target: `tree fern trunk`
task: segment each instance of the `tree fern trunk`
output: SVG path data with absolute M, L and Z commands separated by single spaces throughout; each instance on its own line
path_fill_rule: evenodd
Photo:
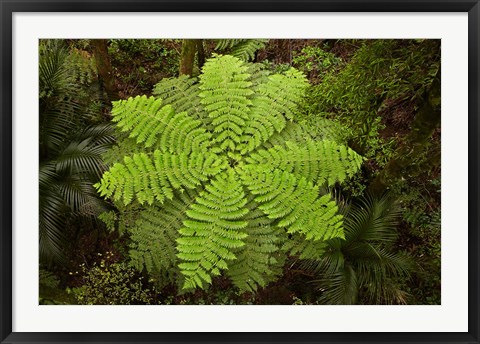
M 180 68 L 179 75 L 187 75 L 192 76 L 194 61 L 197 45 L 196 40 L 192 39 L 183 40 L 180 64 Z
M 201 69 L 203 66 L 205 62 L 205 53 L 202 39 L 198 39 L 197 41 L 197 45 L 198 63 L 198 67 Z
M 440 125 L 441 117 L 441 113 L 440 70 L 439 70 L 429 90 L 425 96 L 423 104 L 418 111 L 414 120 L 411 131 L 407 136 L 403 144 L 398 147 L 394 155 L 381 172 L 377 176 L 369 186 L 370 190 L 375 194 L 381 194 L 391 185 L 396 181 L 408 175 L 407 170 L 414 164 L 416 159 L 423 153 L 435 129 Z
M 99 77 L 110 101 L 119 99 L 118 91 L 116 87 L 111 64 L 110 59 L 108 54 L 107 41 L 106 39 L 92 39 L 91 43 L 93 47 L 94 54 Z

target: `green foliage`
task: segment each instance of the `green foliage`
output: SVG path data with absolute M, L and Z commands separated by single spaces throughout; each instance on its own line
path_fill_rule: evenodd
M 65 290 L 61 288 L 61 283 L 59 277 L 53 273 L 40 267 L 39 272 L 39 305 L 61 305 L 70 304 L 74 302 L 74 300 Z
M 229 170 L 228 174 L 220 174 L 206 186 L 196 199 L 195 203 L 190 206 L 186 213 L 189 219 L 183 222 L 184 227 L 179 230 L 181 236 L 177 240 L 178 257 L 184 262 L 179 264 L 179 268 L 186 277 L 185 288 L 203 287 L 203 281 L 211 283 L 211 275 L 216 276 L 220 275 L 220 270 L 229 268 L 227 262 L 237 258 L 231 250 L 241 247 L 245 244 L 243 239 L 248 235 L 242 231 L 248 224 L 247 220 L 243 222 L 242 217 L 247 214 L 248 210 L 245 206 L 247 201 L 241 184 L 233 170 Z
M 163 100 L 138 96 L 133 99 L 131 97 L 128 101 L 121 100 L 116 104 L 112 110 L 113 121 L 117 123 L 117 127 L 124 131 L 130 131 L 129 138 L 136 138 L 136 143 L 142 143 L 148 148 L 156 144 L 158 139 L 158 146 L 163 152 L 168 151 L 172 153 L 190 153 L 190 149 L 196 152 L 205 150 L 208 146 L 211 136 L 202 126 L 202 122 L 191 118 L 186 112 L 175 113 L 171 105 L 162 106 Z M 161 133 L 161 141 L 159 139 Z
M 101 195 L 112 199 L 119 209 L 122 223 L 122 211 L 128 214 L 129 208 L 142 205 L 134 227 L 128 229 L 132 234 L 132 262 L 138 268 L 144 266 L 150 271 L 171 269 L 175 264 L 179 269 L 184 289 L 203 288 L 224 271 L 231 277 L 236 286 L 242 290 L 254 290 L 277 277 L 286 252 L 280 253 L 280 246 L 289 232 L 312 242 L 343 236 L 342 217 L 330 195 L 318 196 L 320 184 L 332 185 L 353 175 L 360 167 L 363 158 L 349 149 L 332 141 L 318 140 L 293 121 L 307 83 L 301 73 L 292 69 L 281 75 L 268 75 L 232 56 L 219 56 L 206 62 L 197 87 L 184 78 L 163 82 L 157 85 L 155 91 L 161 98 L 138 97 L 115 103 L 111 113 L 119 129 L 129 131 L 126 147 L 144 147 L 128 156 L 119 156 L 96 186 Z M 181 102 L 175 91 L 189 95 L 183 101 L 201 109 L 176 112 L 174 105 Z M 176 241 L 176 259 L 167 247 Z M 178 200 L 179 195 L 187 193 L 188 197 Z M 171 99 L 170 104 L 164 104 L 164 99 Z
M 177 113 L 182 112 L 187 112 L 187 114 L 195 119 L 200 120 L 205 117 L 206 117 L 204 113 L 198 113 L 203 110 L 200 104 L 200 99 L 198 96 L 198 80 L 195 78 L 190 78 L 186 75 L 182 75 L 177 78 L 167 78 L 163 79 L 157 84 L 155 86 L 153 90 L 153 95 L 162 100 L 164 105 L 171 105 L 172 107 Z
M 317 85 L 312 92 L 323 95 L 316 100 L 320 109 L 341 109 L 343 112 L 358 116 L 357 112 L 369 111 L 372 105 L 379 104 L 377 99 L 386 97 L 396 99 L 400 97 L 421 97 L 426 88 L 430 85 L 439 67 L 439 63 L 437 54 L 438 48 L 438 42 L 429 40 L 422 43 L 412 41 L 390 40 L 375 40 L 361 42 L 351 61 L 341 71 L 328 73 L 321 84 Z
M 178 267 L 178 261 L 176 247 L 176 241 L 179 236 L 178 230 L 183 226 L 183 221 L 188 219 L 186 213 L 188 209 L 194 202 L 198 194 L 198 190 L 187 190 L 180 192 L 174 191 L 175 196 L 171 201 L 167 202 L 160 206 L 156 205 L 144 208 L 140 213 L 134 225 L 129 228 L 132 243 L 130 248 L 130 252 L 131 265 L 141 271 L 144 267 L 150 275 L 154 277 L 157 285 L 163 286 L 169 283 L 182 280 Z
M 412 277 L 413 281 L 406 286 L 414 298 L 415 304 L 441 304 L 441 232 L 440 183 L 440 179 L 432 179 L 421 183 L 411 181 L 402 186 L 398 185 L 392 190 L 397 193 L 404 209 L 403 216 L 404 226 L 408 229 L 404 235 L 405 241 L 410 243 L 410 253 L 416 261 L 417 267 Z
M 39 273 L 39 284 L 42 286 L 49 288 L 58 288 L 60 283 L 60 282 L 59 278 L 52 273 L 46 270 L 40 268 Z
M 248 224 L 242 231 L 247 235 L 244 239 L 245 244 L 235 251 L 236 259 L 231 262 L 227 271 L 228 276 L 232 279 L 233 283 L 241 290 L 248 291 L 256 291 L 258 286 L 264 287 L 270 282 L 275 280 L 282 272 L 284 257 L 280 251 L 280 245 L 284 238 L 284 234 L 281 229 L 273 225 L 274 220 L 267 217 L 259 208 L 257 203 L 252 198 L 245 206 L 251 211 L 243 218 Z
M 89 268 L 84 264 L 81 265 L 79 272 L 82 276 L 83 285 L 77 288 L 70 289 L 79 304 L 84 305 L 112 305 L 151 304 L 154 300 L 151 293 L 156 291 L 151 290 L 143 280 L 144 278 L 138 274 L 135 270 L 129 267 L 124 263 L 120 262 L 111 262 L 112 256 L 111 252 L 107 252 L 105 256 L 99 264 L 95 263 Z
M 123 93 L 130 95 L 135 94 L 142 94 L 150 91 L 152 86 L 163 77 L 170 77 L 178 74 L 180 52 L 178 50 L 180 40 L 148 39 L 109 39 L 108 51 L 116 80 L 120 85 Z
M 306 46 L 299 52 L 294 52 L 294 56 L 292 62 L 294 66 L 308 75 L 310 80 L 315 78 L 321 75 L 337 69 L 341 67 L 343 63 L 342 59 L 334 55 L 333 53 L 326 51 L 320 47 L 312 46 Z
M 243 61 L 250 61 L 254 60 L 256 51 L 264 48 L 269 39 L 220 39 L 217 43 L 215 50 L 219 51 L 223 53 L 227 53 Z
M 392 154 L 394 147 L 394 142 L 382 138 L 379 133 L 385 129 L 385 121 L 382 121 L 381 112 L 386 100 L 401 102 L 416 102 L 421 101 L 426 90 L 430 85 L 440 66 L 439 55 L 439 40 L 367 40 L 353 42 L 358 48 L 349 62 L 340 69 L 332 69 L 322 76 L 321 82 L 310 89 L 306 107 L 311 114 L 324 113 L 327 118 L 335 118 L 348 127 L 353 129 L 351 139 L 357 148 L 365 157 L 374 159 L 381 168 Z
M 39 66 L 40 148 L 39 184 L 40 192 L 40 226 L 39 230 L 40 240 L 40 256 L 43 261 L 62 261 L 65 256 L 65 236 L 70 221 L 79 216 L 89 216 L 98 214 L 104 205 L 91 185 L 101 176 L 105 169 L 101 156 L 110 146 L 113 141 L 111 125 L 91 124 L 94 119 L 98 120 L 99 114 L 92 114 L 91 100 L 96 96 L 87 91 L 92 79 L 92 62 L 78 51 L 70 52 L 60 40 L 46 40 L 40 42 L 39 53 Z
M 279 146 L 274 146 L 269 149 L 260 149 L 245 159 L 250 164 L 268 167 L 269 166 L 285 171 L 305 177 L 306 181 L 319 185 L 325 184 L 332 187 L 336 182 L 342 183 L 347 178 L 352 177 L 359 168 L 362 162 L 362 157 L 357 154 L 352 150 L 344 146 L 328 140 L 316 141 L 310 140 L 299 145 L 289 141 L 285 142 L 285 147 Z
M 322 293 L 319 301 L 324 304 L 405 304 L 407 295 L 404 291 L 400 290 L 400 286 L 409 275 L 413 267 L 413 262 L 411 258 L 402 252 L 394 252 L 393 246 L 398 236 L 396 229 L 399 220 L 400 208 L 387 195 L 379 199 L 367 198 L 362 199 L 356 204 L 343 207 L 345 218 L 344 222 L 345 240 L 333 239 L 325 242 L 326 246 L 316 252 L 312 251 L 311 256 L 301 263 L 302 267 L 318 276 L 315 282 Z

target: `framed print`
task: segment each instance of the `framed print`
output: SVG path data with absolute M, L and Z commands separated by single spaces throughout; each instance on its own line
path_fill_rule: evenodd
M 478 343 L 479 307 L 478 227 L 479 1 L 367 1 L 254 1 L 107 1 L 53 2 L 0 0 L 2 21 L 1 54 L 1 208 L 0 343 L 75 342 L 135 343 L 258 342 L 441 342 Z

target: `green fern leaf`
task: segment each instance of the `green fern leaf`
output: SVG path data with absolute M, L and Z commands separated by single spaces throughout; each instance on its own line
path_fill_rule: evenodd
M 325 241 L 318 241 L 306 240 L 305 235 L 298 233 L 292 233 L 290 239 L 285 241 L 281 248 L 283 251 L 287 251 L 291 255 L 300 259 L 304 260 L 308 260 L 319 259 L 328 247 Z
M 215 50 L 220 51 L 227 51 L 229 55 L 231 55 L 245 62 L 253 60 L 257 51 L 265 47 L 265 46 L 269 39 L 222 39 L 218 41 Z
M 221 172 L 226 166 L 226 161 L 211 153 L 202 154 L 198 153 L 184 154 L 186 153 L 177 154 L 163 153 L 156 149 L 152 156 L 143 153 L 135 154 L 131 157 L 124 157 L 124 164 L 116 163 L 104 174 L 100 182 L 94 185 L 102 196 L 116 200 L 122 199 L 125 205 L 129 204 L 135 197 L 142 204 L 146 202 L 151 205 L 155 200 L 163 204 L 165 198 L 172 199 L 173 195 L 173 189 L 179 189 L 186 188 L 193 189 L 209 178 Z
M 177 266 L 178 260 L 176 256 L 176 240 L 179 236 L 178 230 L 183 226 L 183 221 L 187 219 L 186 211 L 195 200 L 195 198 L 198 194 L 198 190 L 188 190 L 181 193 L 175 191 L 175 197 L 170 201 L 165 203 L 162 207 L 150 206 L 141 211 L 134 225 L 130 230 L 130 237 L 131 241 L 129 254 L 132 266 L 141 271 L 145 268 L 151 275 L 157 277 L 157 284 L 165 284 L 169 282 L 173 282 L 179 273 Z
M 363 158 L 352 150 L 336 143 L 331 141 L 315 141 L 309 140 L 303 143 L 302 147 L 292 142 L 286 142 L 284 147 L 276 145 L 267 150 L 260 150 L 250 155 L 246 160 L 249 164 L 270 166 L 281 170 L 290 172 L 296 175 L 305 177 L 307 181 L 320 185 L 326 183 L 329 187 L 338 182 L 343 182 L 347 177 L 351 177 L 357 172 L 361 165 Z
M 240 230 L 248 226 L 248 222 L 241 219 L 249 212 L 245 206 L 247 202 L 242 186 L 234 172 L 231 168 L 228 172 L 217 176 L 196 199 L 195 203 L 190 206 L 186 213 L 190 220 L 183 221 L 184 227 L 179 230 L 181 236 L 177 240 L 178 257 L 184 262 L 178 264 L 182 274 L 186 277 L 184 289 L 203 287 L 204 282 L 211 283 L 211 276 L 219 275 L 221 270 L 229 268 L 227 262 L 236 259 L 233 250 L 244 245 L 244 239 L 248 235 Z
M 153 91 L 153 95 L 161 99 L 164 105 L 170 105 L 174 108 L 176 112 L 186 112 L 190 116 L 205 123 L 206 125 L 208 119 L 200 102 L 199 94 L 198 81 L 196 78 L 192 78 L 187 75 L 182 75 L 177 78 L 165 78 L 155 85 Z
M 283 236 L 284 232 L 277 227 L 273 225 L 273 220 L 269 218 L 258 208 L 258 204 L 253 199 L 246 205 L 251 210 L 243 219 L 249 223 L 242 231 L 248 235 L 244 240 L 246 244 L 238 249 L 236 253 L 237 259 L 230 263 L 227 272 L 233 283 L 242 291 L 256 291 L 259 287 L 264 287 L 270 282 L 275 280 L 281 272 L 282 261 L 281 257 L 278 253 L 280 244 L 283 240 Z
M 278 74 L 269 76 L 266 81 L 253 88 L 255 92 L 253 97 L 251 110 L 249 118 L 246 122 L 243 139 L 243 144 L 241 150 L 242 154 L 252 151 L 268 140 L 275 132 L 281 132 L 285 127 L 288 119 L 293 119 L 297 108 L 305 89 L 308 84 L 304 75 L 292 68 L 283 75 Z
M 348 128 L 332 120 L 325 118 L 312 117 L 314 116 L 301 120 L 301 124 L 309 130 L 311 138 L 315 140 L 324 140 L 333 141 L 338 144 L 347 145 L 348 143 L 348 138 L 351 137 L 351 129 Z
M 136 96 L 138 97 L 113 102 L 112 115 L 112 119 L 122 131 L 130 131 L 129 137 L 137 139 L 137 143 L 142 143 L 148 148 L 158 143 L 158 148 L 164 152 L 177 153 L 188 153 L 192 150 L 195 151 L 206 150 L 211 143 L 211 134 L 206 131 L 202 126 L 202 122 L 191 117 L 185 112 L 175 114 L 172 105 L 167 105 L 162 107 L 162 100 L 144 96 Z
M 212 59 L 207 62 L 203 68 L 203 73 L 200 77 L 200 91 L 199 95 L 202 104 L 212 120 L 212 124 L 214 128 L 215 140 L 222 150 L 236 150 L 236 145 L 240 143 L 242 138 L 244 123 L 248 120 L 249 108 L 251 104 L 249 97 L 253 92 L 250 88 L 251 84 L 248 80 L 250 76 L 247 66 L 237 59 L 231 56 L 223 56 L 222 58 Z
M 329 194 L 318 198 L 318 187 L 309 182 L 303 177 L 298 178 L 291 173 L 277 169 L 271 169 L 261 166 L 249 165 L 243 169 L 241 176 L 243 182 L 254 196 L 256 194 L 255 200 L 260 204 L 259 208 L 271 219 L 279 219 L 278 226 L 286 228 L 288 233 L 294 233 L 299 232 L 305 234 L 307 239 L 320 240 L 325 240 L 335 237 L 343 237 L 342 221 L 343 217 L 337 214 L 338 208 L 335 201 L 331 201 Z

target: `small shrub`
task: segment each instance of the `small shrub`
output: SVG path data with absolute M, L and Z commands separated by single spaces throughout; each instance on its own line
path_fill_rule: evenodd
M 139 304 L 150 304 L 154 302 L 153 295 L 155 291 L 154 288 L 150 289 L 147 282 L 133 269 L 123 262 L 117 262 L 111 263 L 110 260 L 113 254 L 111 252 L 107 252 L 105 257 L 99 263 L 95 263 L 91 268 L 87 268 L 84 263 L 80 267 L 84 283 L 81 287 L 72 289 L 78 303 L 84 305 L 113 305 L 120 304 L 124 305 Z

